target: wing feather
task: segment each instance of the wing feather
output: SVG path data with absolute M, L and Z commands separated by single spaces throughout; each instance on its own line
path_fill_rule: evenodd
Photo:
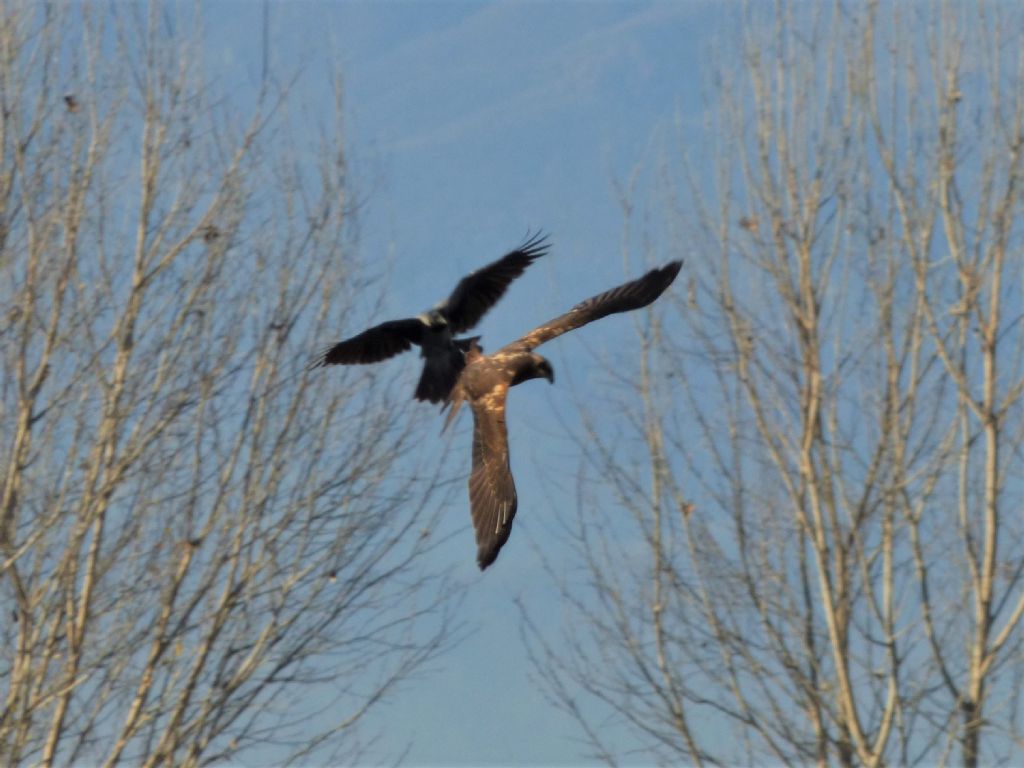
M 611 314 L 624 312 L 641 308 L 651 303 L 663 293 L 676 277 L 682 266 L 682 261 L 674 261 L 664 266 L 650 271 L 641 277 L 581 302 L 566 313 L 540 326 L 501 350 L 499 354 L 507 351 L 530 350 L 558 336 Z
M 494 262 L 473 272 L 462 279 L 445 302 L 438 308 L 446 317 L 453 333 L 459 333 L 474 327 L 488 310 L 501 298 L 512 281 L 519 277 L 534 260 L 546 254 L 549 248 L 545 235 L 539 233 L 529 238 L 520 246 Z
M 508 540 L 517 507 L 517 496 L 509 462 L 509 454 L 505 416 L 506 386 L 486 397 L 471 403 L 474 416 L 472 470 L 468 484 L 472 519 L 478 548 L 477 561 L 482 571 L 495 561 L 501 548 Z
M 413 318 L 386 322 L 371 328 L 355 336 L 332 345 L 315 357 L 310 368 L 336 364 L 365 364 L 378 362 L 387 359 L 407 350 L 414 344 L 420 344 L 424 325 L 420 320 Z

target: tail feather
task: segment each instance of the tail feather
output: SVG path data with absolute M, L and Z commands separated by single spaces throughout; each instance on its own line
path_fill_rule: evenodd
M 433 403 L 438 403 L 447 399 L 452 391 L 465 364 L 461 350 L 453 347 L 451 351 L 441 355 L 428 357 L 425 361 L 424 367 L 415 394 L 416 399 Z
M 441 410 L 449 409 L 443 426 L 441 432 L 443 434 L 455 419 L 465 398 L 465 393 L 460 381 L 451 391 Z
M 450 408 L 441 431 L 442 435 L 454 420 L 466 396 L 461 380 L 461 371 L 467 366 L 483 356 L 483 349 L 479 342 L 480 336 L 473 336 L 454 340 L 455 345 L 463 352 L 463 358 L 455 384 L 450 388 L 442 408 L 442 412 L 446 409 Z

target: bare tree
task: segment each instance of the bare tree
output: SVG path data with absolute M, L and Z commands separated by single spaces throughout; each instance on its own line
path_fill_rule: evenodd
M 715 163 L 666 163 L 661 176 L 676 180 L 666 223 L 671 243 L 686 243 L 690 285 L 676 292 L 674 309 L 637 324 L 637 374 L 609 381 L 618 411 L 629 416 L 630 440 L 588 422 L 580 441 L 585 457 L 578 514 L 570 524 L 580 569 L 560 574 L 571 630 L 557 642 L 531 624 L 527 632 L 536 666 L 553 699 L 578 719 L 598 757 L 618 762 L 597 719 L 613 712 L 649 754 L 667 762 L 879 764 L 999 763 L 1020 754 L 1024 550 L 1021 526 L 1024 365 L 1021 200 L 1024 135 L 1024 26 L 1016 8 L 983 5 L 818 7 L 782 3 L 769 15 L 748 18 L 735 62 L 725 61 L 713 79 L 707 148 Z
M 346 328 L 340 319 L 364 309 L 366 283 L 355 257 L 341 127 L 341 88 L 313 153 L 295 146 L 289 90 L 265 79 L 248 121 L 235 119 L 238 101 L 212 87 L 203 71 L 198 16 L 183 7 L 5 5 L 0 12 L 0 515 L 0 684 L 0 763 L 194 765 L 219 761 L 272 762 L 357 755 L 356 722 L 398 681 L 444 646 L 450 630 L 444 576 L 421 568 L 440 491 L 436 464 L 414 452 L 407 392 L 375 380 L 373 371 L 343 370 L 315 376 L 304 369 L 315 340 Z

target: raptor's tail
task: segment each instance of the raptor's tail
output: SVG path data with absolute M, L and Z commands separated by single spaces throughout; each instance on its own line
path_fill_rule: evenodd
M 451 390 L 441 410 L 449 409 L 443 426 L 441 432 L 443 434 L 454 420 L 465 398 L 464 390 L 460 382 Z

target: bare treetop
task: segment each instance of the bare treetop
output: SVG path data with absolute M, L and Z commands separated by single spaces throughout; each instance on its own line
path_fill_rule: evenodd
M 610 440 L 587 419 L 579 512 L 571 521 L 577 555 L 564 576 L 564 597 L 573 607 L 560 642 L 535 628 L 530 634 L 539 679 L 579 724 L 595 754 L 610 763 L 620 760 L 605 740 L 609 721 L 627 729 L 654 761 L 703 764 L 976 765 L 1015 761 L 1024 742 L 1020 713 L 1024 554 L 1021 521 L 1024 368 L 1022 218 L 1024 99 L 1021 19 L 1017 7 L 988 4 L 817 6 L 783 3 L 754 7 L 738 46 L 724 46 L 709 94 L 707 143 L 680 163 L 657 169 L 672 184 L 668 242 L 652 245 L 658 260 L 685 242 L 691 283 L 661 322 L 639 328 L 638 378 L 613 377 L 631 394 L 618 400 L 634 427 L 631 440 Z
M 364 712 L 446 642 L 445 580 L 420 568 L 440 499 L 436 465 L 410 451 L 411 420 L 403 397 L 368 372 L 347 371 L 327 382 L 314 380 L 304 366 L 313 339 L 353 309 L 361 277 L 349 220 L 339 90 L 314 162 L 289 140 L 290 93 L 268 79 L 249 119 L 238 121 L 233 101 L 208 83 L 196 51 L 200 33 L 188 11 L 153 3 L 147 19 L 137 6 L 6 8 L 0 36 L 0 356 L 0 604 L 5 620 L 0 623 L 0 763 L 184 765 L 256 759 L 355 760 L 361 743 L 354 729 Z

